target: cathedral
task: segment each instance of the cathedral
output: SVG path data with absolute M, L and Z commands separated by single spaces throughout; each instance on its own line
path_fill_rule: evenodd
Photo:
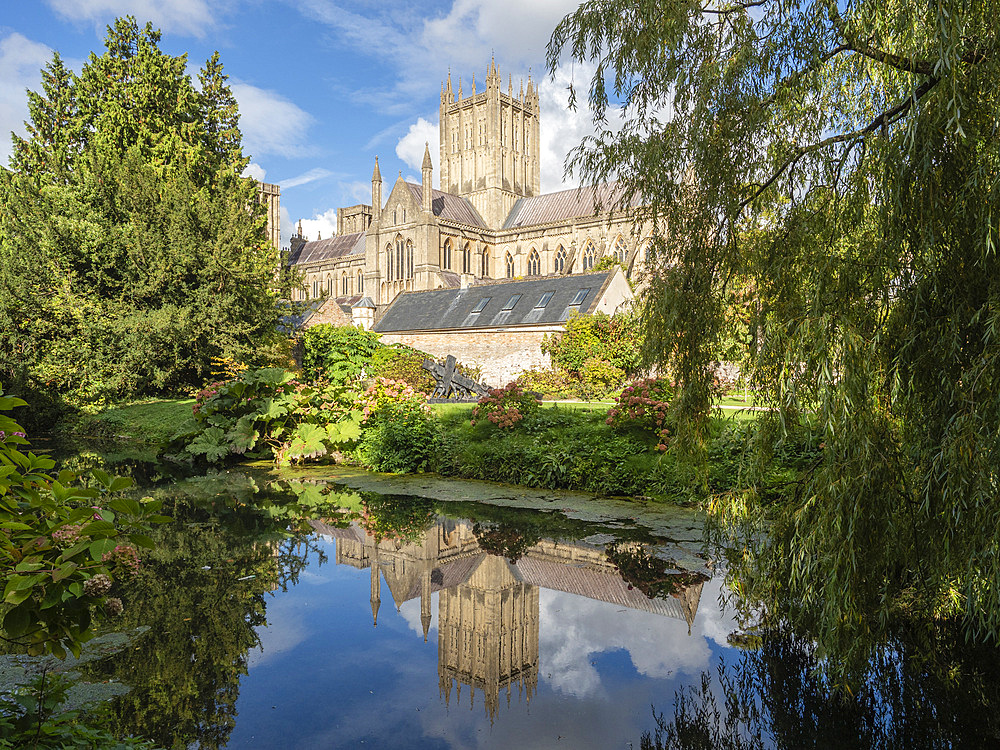
M 505 88 L 494 61 L 490 61 L 483 91 L 477 89 L 474 78 L 467 94 L 460 81 L 456 92 L 449 74 L 441 89 L 439 137 L 441 190 L 434 189 L 429 145 L 425 149 L 420 184 L 405 181 L 401 174 L 391 186 L 384 182 L 375 158 L 371 203 L 337 209 L 337 235 L 307 242 L 300 229 L 292 238 L 288 262 L 300 271 L 305 282 L 298 299 L 333 298 L 345 309 L 364 299 L 375 306 L 378 317 L 401 292 L 460 288 L 506 280 L 538 278 L 590 272 L 602 258 L 612 256 L 631 278 L 644 261 L 648 239 L 630 211 L 607 212 L 618 196 L 613 186 L 573 189 L 547 194 L 540 193 L 540 118 L 538 90 L 530 78 L 515 91 L 511 78 Z

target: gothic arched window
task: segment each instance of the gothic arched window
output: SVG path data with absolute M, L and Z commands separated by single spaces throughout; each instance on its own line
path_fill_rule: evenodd
M 613 251 L 616 261 L 622 264 L 626 262 L 628 254 L 626 242 L 620 234 L 615 241 Z
M 442 269 L 451 269 L 451 261 L 452 247 L 450 239 L 446 239 L 443 247 L 441 263 Z
M 363 272 L 360 268 L 357 272 L 357 286 L 356 290 L 359 295 L 364 293 L 364 281 Z
M 462 256 L 462 273 L 471 273 L 471 247 L 470 243 L 466 243 L 463 249 Z
M 514 260 L 510 252 L 506 252 L 506 278 L 513 278 L 515 274 L 514 273 Z
M 393 251 L 391 245 L 386 245 L 386 279 L 390 281 L 393 277 Z
M 591 270 L 597 262 L 597 252 L 593 241 L 588 238 L 583 250 L 583 259 L 582 268 L 584 272 Z
M 414 247 L 412 241 L 406 241 L 406 278 L 413 278 L 414 274 Z
M 395 249 L 395 279 L 403 279 L 406 271 L 405 250 L 405 244 L 403 238 L 397 235 Z
M 348 274 L 345 270 L 342 274 L 341 292 L 342 296 L 347 296 L 349 293 L 349 278 Z
M 334 296 L 334 280 L 332 276 L 327 278 L 327 292 L 328 296 Z
M 481 256 L 480 273 L 481 277 L 485 278 L 489 277 L 489 250 L 488 246 L 482 249 Z
M 565 267 L 567 255 L 565 248 L 561 245 L 559 245 L 555 255 L 554 266 L 555 273 L 562 273 L 565 271 Z
M 541 271 L 540 257 L 537 251 L 533 248 L 532 248 L 529 255 L 528 262 L 528 268 L 527 275 L 532 276 L 540 275 Z

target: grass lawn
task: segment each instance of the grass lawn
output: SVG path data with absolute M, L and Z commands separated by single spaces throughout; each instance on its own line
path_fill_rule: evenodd
M 123 437 L 147 443 L 156 443 L 166 441 L 175 434 L 179 426 L 192 417 L 192 407 L 195 399 L 175 399 L 146 401 L 112 408 L 98 414 L 84 416 L 73 431 L 78 433 L 109 437 Z

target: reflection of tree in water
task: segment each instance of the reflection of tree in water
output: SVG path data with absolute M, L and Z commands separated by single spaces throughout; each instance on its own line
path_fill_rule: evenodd
M 393 541 L 399 546 L 416 541 L 433 523 L 436 518 L 433 501 L 425 498 L 405 496 L 388 496 L 365 492 L 362 503 L 361 526 L 378 542 L 385 540 Z
M 511 564 L 516 563 L 526 551 L 538 543 L 541 537 L 537 527 L 527 524 L 503 521 L 494 523 L 477 521 L 473 525 L 473 532 L 481 548 L 489 554 L 507 558 Z
M 266 624 L 264 595 L 269 591 L 293 585 L 314 548 L 295 537 L 280 536 L 285 524 L 277 524 L 270 535 L 244 534 L 210 520 L 190 523 L 203 515 L 197 508 L 176 508 L 174 514 L 181 522 L 158 529 L 156 550 L 150 553 L 127 593 L 131 605 L 120 621 L 121 628 L 147 624 L 152 629 L 130 649 L 92 667 L 92 677 L 124 679 L 133 689 L 114 702 L 112 729 L 117 732 L 141 734 L 168 748 L 194 745 L 207 749 L 225 745 L 234 726 L 240 676 L 247 673 L 247 653 L 260 642 L 254 629 Z M 243 526 L 259 527 L 258 520 L 247 519 Z
M 673 718 L 654 713 L 657 728 L 641 737 L 641 750 L 699 750 L 718 747 L 724 750 L 756 750 L 760 748 L 936 748 L 997 746 L 1000 739 L 1000 661 L 997 649 L 971 648 L 963 643 L 955 627 L 948 632 L 939 631 L 919 652 L 932 644 L 937 657 L 931 662 L 916 658 L 913 633 L 904 634 L 875 660 L 867 680 L 852 697 L 837 691 L 822 674 L 814 645 L 786 631 L 767 631 L 749 640 L 757 646 L 741 653 L 735 665 L 720 664 L 716 681 L 708 671 L 702 674 L 700 685 L 686 687 L 676 693 Z
M 701 572 L 681 571 L 672 568 L 669 562 L 653 555 L 639 545 L 616 543 L 608 545 L 606 552 L 609 561 L 616 566 L 623 580 L 641 591 L 649 598 L 665 598 L 683 591 L 690 586 L 707 581 L 710 577 Z

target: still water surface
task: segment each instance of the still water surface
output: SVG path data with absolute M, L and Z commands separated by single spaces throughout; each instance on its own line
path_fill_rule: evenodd
M 639 748 L 642 734 L 655 730 L 654 710 L 688 739 L 684 747 L 962 747 L 991 746 L 996 721 L 977 718 L 996 705 L 995 673 L 954 697 L 919 670 L 912 674 L 888 657 L 886 670 L 895 677 L 847 707 L 832 699 L 814 674 L 809 645 L 793 638 L 743 639 L 732 612 L 721 604 L 725 593 L 714 555 L 701 547 L 698 517 L 693 512 L 592 505 L 585 498 L 505 490 L 509 497 L 491 504 L 387 494 L 355 489 L 318 480 L 275 482 L 262 475 L 231 473 L 182 482 L 166 490 L 178 522 L 160 530 L 160 546 L 128 591 L 125 626 L 148 625 L 152 629 L 127 650 L 92 667 L 91 678 L 126 681 L 132 689 L 112 705 L 119 729 L 150 736 L 168 748 Z

